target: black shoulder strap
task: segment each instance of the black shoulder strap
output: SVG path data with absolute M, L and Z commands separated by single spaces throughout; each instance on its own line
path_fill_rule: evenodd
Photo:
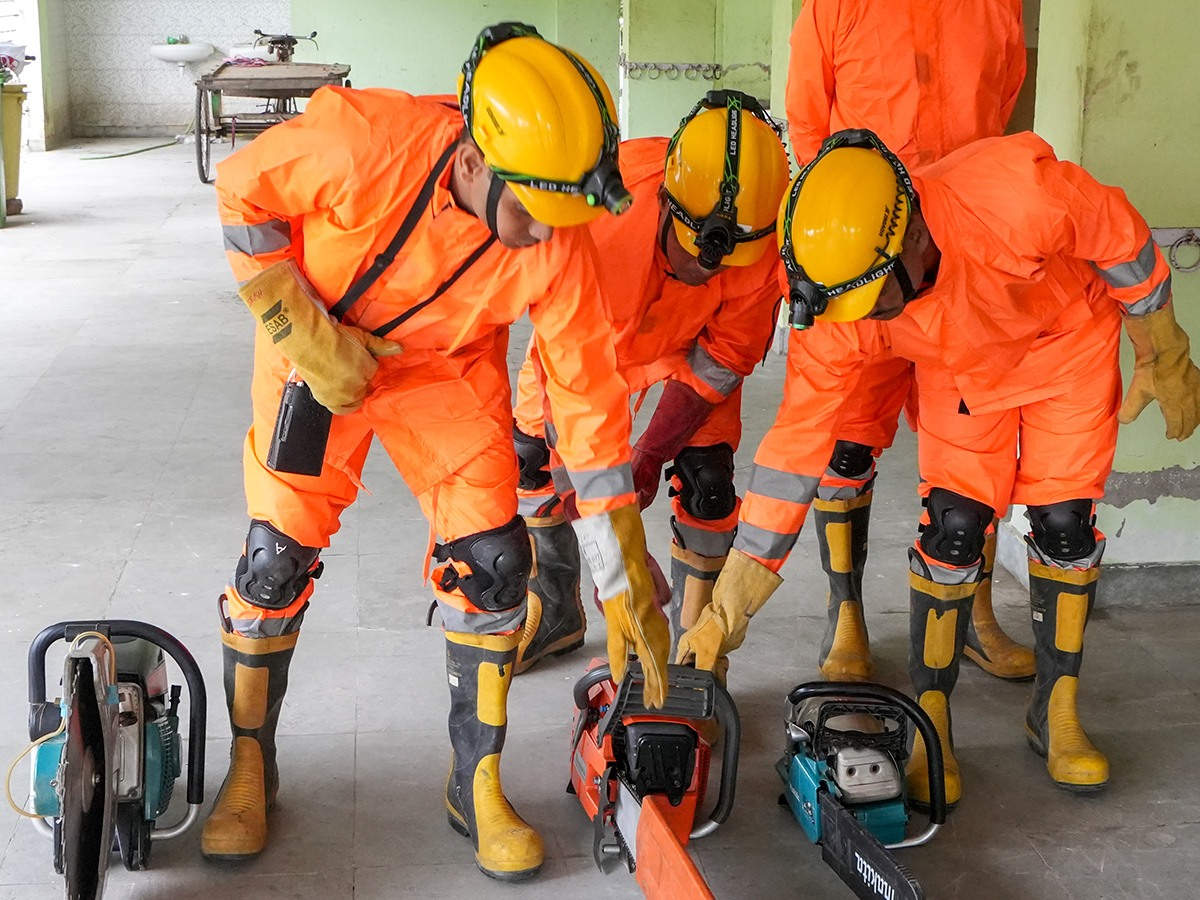
M 377 337 L 385 337 L 393 330 L 443 295 L 497 240 L 496 235 L 492 234 L 463 262 L 447 280 L 442 283 L 430 297 L 411 307 L 403 313 L 371 332 Z
M 432 196 L 435 184 L 452 157 L 457 145 L 457 139 L 443 151 L 423 185 L 417 197 L 393 239 L 375 259 L 371 266 L 354 282 L 346 293 L 328 312 L 339 323 L 352 306 L 373 285 L 392 263 L 416 226 Z

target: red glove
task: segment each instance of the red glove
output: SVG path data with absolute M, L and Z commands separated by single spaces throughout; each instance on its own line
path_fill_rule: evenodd
M 663 391 L 647 429 L 633 447 L 631 462 L 634 486 L 640 509 L 644 510 L 653 502 L 659 486 L 663 466 L 685 448 L 692 437 L 708 417 L 715 405 L 706 400 L 685 383 L 673 379 L 665 381 Z

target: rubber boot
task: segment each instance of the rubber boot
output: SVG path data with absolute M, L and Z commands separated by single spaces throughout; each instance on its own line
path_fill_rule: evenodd
M 677 541 L 673 541 L 671 548 L 671 598 L 667 609 L 671 635 L 670 660 L 675 658 L 679 639 L 684 632 L 694 626 L 702 609 L 711 604 L 714 585 L 727 558 L 727 554 L 715 557 L 705 556 L 680 546 Z
M 952 809 L 961 798 L 961 780 L 958 764 L 953 753 L 952 722 L 949 699 L 957 679 L 974 597 L 981 569 L 965 573 L 968 580 L 957 584 L 943 584 L 933 579 L 942 572 L 931 571 L 917 551 L 909 550 L 913 569 L 922 569 L 924 575 L 910 569 L 910 627 L 911 649 L 909 672 L 918 702 L 930 716 L 940 737 L 944 762 L 947 807 Z M 927 812 L 930 802 L 929 777 L 924 741 L 918 733 L 906 771 L 909 802 L 916 809 Z M 945 569 L 957 576 L 963 570 Z
M 479 635 L 447 632 L 447 671 L 451 697 L 449 726 L 452 754 L 446 789 L 447 820 L 455 831 L 474 840 L 476 866 L 487 876 L 506 881 L 521 881 L 538 873 L 543 861 L 543 842 L 537 832 L 520 818 L 505 797 L 498 772 L 506 731 L 506 704 L 520 633 L 505 635 Z
M 813 506 L 822 566 L 828 576 L 830 588 L 827 604 L 828 621 L 818 661 L 821 677 L 828 681 L 868 681 L 874 673 L 862 605 L 862 582 L 867 555 L 870 508 L 873 491 L 847 500 L 815 500 Z
M 527 616 L 524 629 L 520 636 L 514 674 L 521 674 L 541 659 L 573 652 L 584 644 L 586 619 L 580 596 L 580 555 L 573 528 L 562 513 L 538 517 L 526 516 L 525 520 L 533 547 L 534 563 L 529 582 Z
M 267 837 L 267 814 L 274 803 L 278 787 L 275 733 L 287 686 L 289 665 L 298 639 L 299 631 L 275 637 L 253 638 L 223 631 L 224 684 L 233 737 L 230 768 L 213 809 L 205 823 L 201 836 L 201 852 L 207 859 L 236 860 L 253 858 L 264 849 Z
M 1037 661 L 1037 674 L 1032 699 L 1026 718 L 1027 738 L 1032 748 L 1047 759 L 1047 769 L 1052 780 L 1068 791 L 1087 792 L 1101 790 L 1109 780 L 1108 760 L 1090 742 L 1079 721 L 1076 700 L 1085 626 L 1094 603 L 1099 567 L 1064 569 L 1029 560 L 1031 604 Z
M 987 535 L 984 546 L 982 578 L 975 597 L 970 625 L 968 629 L 964 652 L 966 657 L 988 673 L 1002 679 L 1019 681 L 1032 679 L 1036 671 L 1036 664 L 1033 650 L 1015 641 L 1004 632 L 995 617 L 992 605 L 992 574 L 995 560 L 997 536 L 994 529 Z

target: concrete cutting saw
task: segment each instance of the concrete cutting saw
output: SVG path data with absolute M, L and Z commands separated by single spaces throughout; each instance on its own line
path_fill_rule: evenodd
M 889 851 L 927 843 L 946 820 L 945 782 L 941 745 L 932 721 L 916 702 L 889 688 L 872 683 L 816 682 L 798 685 L 789 693 L 786 704 L 786 750 L 776 767 L 786 786 L 779 803 L 788 805 L 811 842 L 820 845 L 824 859 L 861 900 L 924 900 L 922 888 Z M 909 755 L 908 744 L 910 722 L 924 738 L 930 781 L 929 825 L 917 835 L 907 837 L 908 816 L 904 764 Z
M 118 851 L 127 870 L 146 869 L 154 842 L 183 835 L 197 820 L 203 798 L 206 696 L 202 675 L 192 655 L 172 635 L 145 623 L 123 619 L 87 622 L 64 622 L 45 628 L 34 640 L 28 653 L 32 809 L 24 811 L 37 829 L 53 839 L 54 870 L 64 876 L 66 900 L 95 900 L 102 895 L 111 855 Z M 181 687 L 169 684 L 165 655 L 169 655 L 181 670 L 188 686 L 189 714 L 186 814 L 178 824 L 166 828 L 155 824 L 168 810 L 175 782 L 182 772 L 182 750 L 178 716 Z M 49 647 L 61 639 L 70 643 L 63 666 L 62 697 L 51 702 L 46 699 L 45 658 Z
M 668 666 L 668 695 L 663 709 L 647 710 L 643 701 L 644 677 L 640 663 L 631 662 L 620 686 L 612 681 L 609 665 L 594 659 L 587 673 L 574 687 L 576 710 L 568 791 L 576 794 L 594 826 L 593 855 L 602 872 L 614 859 L 624 862 L 649 900 L 712 900 L 713 895 L 686 849 L 689 840 L 709 835 L 728 818 L 734 801 L 741 728 L 734 701 L 709 672 L 681 666 Z M 702 818 L 714 742 L 719 731 L 724 730 L 717 798 L 711 813 Z

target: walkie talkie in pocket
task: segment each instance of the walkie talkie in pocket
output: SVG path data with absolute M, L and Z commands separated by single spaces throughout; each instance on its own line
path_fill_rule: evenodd
M 284 386 L 266 465 L 272 470 L 285 473 L 317 476 L 321 474 L 333 414 L 315 399 L 308 385 L 297 377 L 294 370 Z

